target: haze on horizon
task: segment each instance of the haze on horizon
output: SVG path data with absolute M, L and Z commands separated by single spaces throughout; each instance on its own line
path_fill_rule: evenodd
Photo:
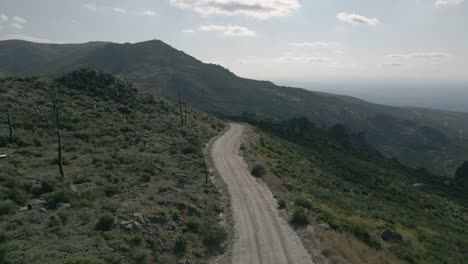
M 0 5 L 0 39 L 18 39 L 49 43 L 77 43 L 100 40 L 123 43 L 159 39 L 204 61 L 219 64 L 244 77 L 268 80 L 287 85 L 360 96 L 366 99 L 389 104 L 424 106 L 467 111 L 459 95 L 468 95 L 465 88 L 468 81 L 465 64 L 468 59 L 468 35 L 465 30 L 468 25 L 468 4 L 463 0 L 405 0 L 383 1 L 355 0 L 307 0 L 142 0 L 138 1 L 86 0 L 61 1 L 57 0 L 1 0 Z M 445 95 L 449 98 L 438 105 L 436 100 L 422 100 L 429 95 L 432 99 L 439 95 Z

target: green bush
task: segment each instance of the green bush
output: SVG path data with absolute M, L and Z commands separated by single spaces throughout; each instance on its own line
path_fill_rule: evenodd
M 263 177 L 266 172 L 265 168 L 261 165 L 257 164 L 255 165 L 254 166 L 252 170 L 251 173 L 254 177 L 260 178 Z
M 187 243 L 186 239 L 182 236 L 178 236 L 174 244 L 174 252 L 177 256 L 181 256 L 185 255 L 187 247 Z
M 222 242 L 226 240 L 227 236 L 227 233 L 222 227 L 216 226 L 204 233 L 203 239 L 204 243 L 210 251 L 215 251 L 220 249 L 221 245 Z
M 103 214 L 99 219 L 95 227 L 97 229 L 95 230 L 104 231 L 108 231 L 112 229 L 114 225 L 114 219 L 113 215 L 109 214 Z
M 312 208 L 312 204 L 310 200 L 304 197 L 299 197 L 295 199 L 294 203 L 297 207 L 298 206 L 302 207 L 306 209 L 310 209 Z
M 310 222 L 307 215 L 306 210 L 303 208 L 296 208 L 290 220 L 290 224 L 294 227 L 298 227 L 307 226 Z
M 198 220 L 192 218 L 188 220 L 187 219 L 186 225 L 187 229 L 191 232 L 196 233 L 199 231 L 200 224 Z
M 0 201 L 0 215 L 4 215 L 9 214 L 13 212 L 14 212 L 15 208 L 15 203 L 13 201 L 9 200 L 3 200 L 5 201 Z
M 278 209 L 279 209 L 281 210 L 286 208 L 286 201 L 284 199 L 280 199 L 279 201 L 278 199 Z

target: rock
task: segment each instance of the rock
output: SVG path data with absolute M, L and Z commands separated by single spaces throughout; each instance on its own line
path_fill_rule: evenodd
M 387 229 L 386 229 L 382 231 L 381 236 L 382 239 L 387 242 L 397 242 L 402 241 L 402 239 L 401 235 L 394 231 Z
M 71 208 L 71 205 L 68 203 L 58 203 L 57 208 L 58 209 L 67 209 Z
M 137 221 L 133 221 L 133 223 L 134 227 L 135 227 L 139 230 L 144 230 L 144 228 L 141 223 L 140 223 Z
M 140 213 L 135 213 L 134 215 L 133 213 L 133 217 L 140 223 L 144 224 L 146 223 L 144 218 L 142 214 Z
M 172 227 L 170 228 L 174 231 L 178 229 L 178 227 L 176 223 L 172 220 L 171 220 L 167 223 L 169 227 Z
M 414 185 L 413 183 L 413 187 L 417 187 L 415 188 L 420 187 L 426 185 L 422 183 L 415 183 Z
M 292 191 L 293 189 L 293 185 L 288 183 L 286 184 L 285 185 L 285 186 L 288 191 Z
M 182 259 L 178 261 L 177 264 L 193 264 L 193 262 L 189 259 Z
M 126 230 L 132 230 L 133 228 L 133 224 L 129 221 L 121 221 L 119 224 L 121 228 L 125 229 Z
M 319 224 L 318 226 L 326 230 L 329 230 L 330 228 L 329 224 L 325 223 L 321 223 L 323 224 Z
M 74 193 L 78 193 L 79 191 L 77 185 L 73 184 L 71 184 L 70 187 L 71 192 Z
M 31 209 L 38 209 L 42 207 L 46 204 L 46 201 L 38 199 L 33 199 L 27 202 L 27 206 Z
M 17 210 L 18 212 L 22 212 L 30 210 L 31 209 L 27 206 L 23 207 L 21 207 Z
M 48 213 L 48 210 L 46 208 L 42 207 L 39 209 L 39 212 L 44 213 Z

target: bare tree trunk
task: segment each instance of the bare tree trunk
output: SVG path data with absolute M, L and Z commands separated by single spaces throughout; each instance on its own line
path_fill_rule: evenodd
M 181 123 L 181 125 L 184 125 L 184 121 L 182 112 L 182 108 L 181 97 L 180 88 L 178 88 L 178 98 L 179 108 L 179 112 Z
M 13 130 L 11 121 L 10 116 L 9 109 L 7 109 L 7 120 L 9 128 L 9 143 L 12 144 L 13 144 Z
M 56 131 L 58 146 L 58 150 L 57 148 L 58 154 L 58 162 L 59 170 L 63 183 L 65 178 L 63 169 L 62 152 L 61 138 L 60 131 L 60 116 L 59 111 L 54 98 L 53 104 L 54 110 L 56 117 Z
M 204 156 L 204 160 L 205 174 L 205 185 L 209 184 L 208 183 L 209 174 L 208 171 L 206 162 L 206 158 Z
M 184 117 L 185 120 L 184 122 L 186 126 L 187 122 L 187 103 L 184 103 L 184 111 L 185 119 Z

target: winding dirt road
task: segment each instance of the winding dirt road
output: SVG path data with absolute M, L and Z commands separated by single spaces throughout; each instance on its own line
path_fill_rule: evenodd
M 247 164 L 239 153 L 241 142 L 245 129 L 243 125 L 232 123 L 227 131 L 213 142 L 210 154 L 216 169 L 227 185 L 230 194 L 235 226 L 235 233 L 232 254 L 230 262 L 234 264 L 271 264 L 302 263 L 312 264 L 311 257 L 304 248 L 297 234 L 291 229 L 286 221 L 280 217 L 276 208 L 277 204 L 271 192 L 267 186 L 250 175 Z

